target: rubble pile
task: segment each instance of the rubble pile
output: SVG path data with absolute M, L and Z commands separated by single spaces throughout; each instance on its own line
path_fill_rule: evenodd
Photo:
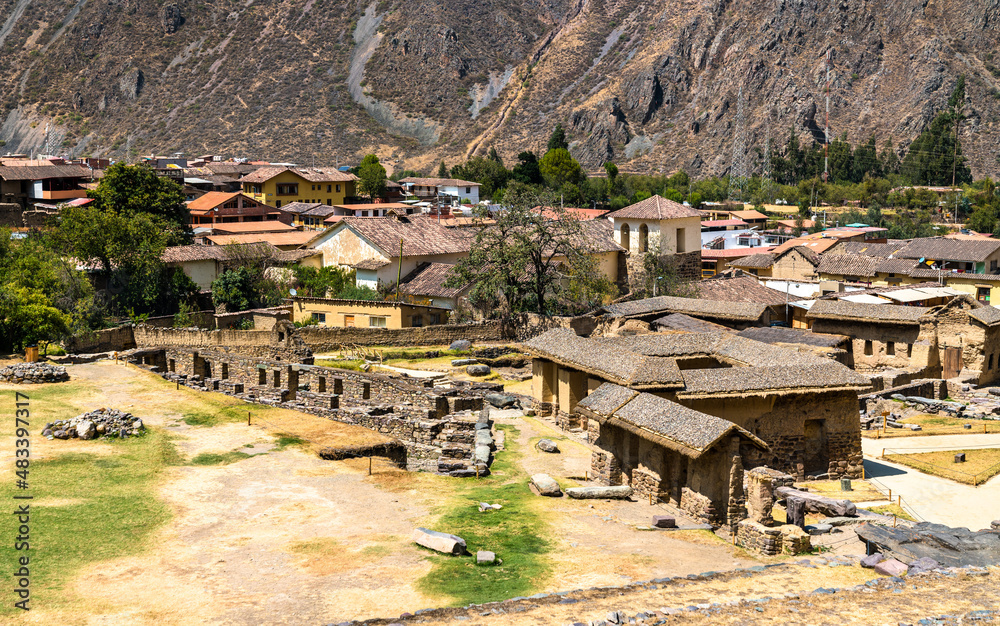
M 30 363 L 17 363 L 0 369 L 0 380 L 16 384 L 39 384 L 69 381 L 69 375 L 64 367 L 47 363 L 34 362 Z
M 42 435 L 50 439 L 63 439 L 78 438 L 83 439 L 108 438 L 126 438 L 130 436 L 139 436 L 145 434 L 146 430 L 141 420 L 130 413 L 114 409 L 101 408 L 66 420 L 59 420 L 45 425 Z

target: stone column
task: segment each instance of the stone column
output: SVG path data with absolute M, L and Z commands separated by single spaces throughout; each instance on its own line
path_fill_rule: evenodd
M 587 375 L 582 372 L 566 368 L 559 368 L 558 377 L 558 410 L 566 416 L 564 424 L 559 424 L 565 428 L 571 428 L 578 425 L 578 420 L 573 413 L 579 401 L 586 397 L 587 391 Z
M 553 397 L 556 385 L 556 365 L 550 361 L 535 358 L 532 362 L 532 395 L 535 400 L 539 402 L 552 402 Z

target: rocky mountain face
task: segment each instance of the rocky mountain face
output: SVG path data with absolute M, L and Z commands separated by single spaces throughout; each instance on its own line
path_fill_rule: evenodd
M 1000 58 L 993 57 L 1000 23 L 1000 0 L 837 0 L 527 0 L 523 1 L 337 0 L 0 0 L 0 151 L 126 156 L 154 152 L 212 153 L 308 163 L 356 163 L 365 152 L 376 151 L 391 168 L 432 169 L 441 158 L 452 164 L 495 146 L 510 166 L 521 149 L 541 151 L 556 122 L 567 127 L 573 154 L 590 170 L 612 159 L 625 171 L 670 171 L 683 168 L 693 175 L 724 174 L 732 163 L 735 137 L 742 135 L 751 169 L 757 168 L 768 136 L 781 146 L 791 131 L 822 138 L 829 54 L 830 132 L 858 144 L 872 135 L 902 151 L 944 105 L 959 74 L 967 75 L 966 117 L 959 130 L 975 176 L 996 175 L 1000 116 Z M 741 103 L 746 123 L 737 124 Z

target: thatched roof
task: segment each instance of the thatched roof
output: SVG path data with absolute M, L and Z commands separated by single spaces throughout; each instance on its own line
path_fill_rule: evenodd
M 1000 308 L 988 305 L 968 311 L 969 316 L 986 325 L 989 326 L 1000 324 Z
M 769 253 L 759 253 L 747 256 L 731 262 L 729 264 L 730 267 L 748 268 L 755 269 L 765 269 L 773 266 L 775 259 L 775 254 Z
M 608 305 L 603 310 L 607 316 L 634 318 L 663 315 L 669 313 L 681 313 L 695 317 L 739 321 L 758 321 L 763 317 L 768 305 L 750 302 L 735 302 L 666 296 Z
M 623 428 L 643 438 L 668 447 L 692 458 L 697 458 L 729 434 L 736 434 L 765 450 L 769 448 L 762 440 L 732 422 L 691 409 L 672 401 L 647 393 L 639 393 L 606 382 L 577 405 L 591 414 L 601 423 Z
M 775 327 L 752 327 L 739 332 L 738 336 L 768 344 L 798 344 L 818 347 L 837 348 L 850 340 L 848 336 L 830 334 L 816 333 L 806 329 Z
M 524 345 L 532 354 L 578 368 L 582 371 L 626 385 L 642 387 L 679 388 L 683 380 L 675 360 L 637 354 L 606 344 L 577 336 L 571 329 L 553 329 L 528 341 Z
M 806 389 L 866 389 L 870 384 L 868 379 L 844 366 L 830 367 L 825 364 L 797 365 L 780 365 L 761 368 L 732 368 L 683 371 L 685 389 L 678 393 L 678 397 L 698 397 L 728 395 L 755 395 L 764 392 L 794 393 Z
M 895 324 L 918 325 L 920 317 L 932 310 L 926 307 L 916 307 L 887 304 L 871 304 L 857 303 L 841 300 L 817 300 L 807 314 L 807 318 L 861 322 L 870 322 Z
M 724 326 L 692 317 L 681 313 L 673 313 L 657 319 L 651 322 L 656 326 L 662 329 L 699 333 L 712 332 L 731 332 L 730 329 Z

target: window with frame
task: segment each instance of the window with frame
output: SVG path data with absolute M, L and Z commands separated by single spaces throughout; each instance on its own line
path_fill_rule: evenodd
M 333 186 L 328 184 L 327 187 L 327 191 L 328 193 L 331 192 Z
M 423 327 L 423 317 L 420 315 L 416 315 L 411 317 L 411 327 Z
M 336 186 L 336 191 L 339 192 L 341 191 L 341 186 L 342 185 L 338 184 Z
M 373 328 L 387 328 L 387 317 L 381 316 L 373 316 L 369 318 L 369 326 Z
M 471 194 L 471 187 L 466 187 L 465 192 L 467 194 Z
M 893 356 L 895 355 L 895 343 L 891 341 L 886 343 L 886 355 Z
M 278 184 L 276 190 L 277 195 L 298 195 L 298 183 L 285 183 L 283 184 Z
M 866 340 L 864 344 L 864 355 L 869 356 L 873 356 L 873 344 L 872 340 Z
M 324 323 L 325 325 L 326 319 L 326 313 L 313 312 L 312 315 L 312 319 L 320 323 Z

